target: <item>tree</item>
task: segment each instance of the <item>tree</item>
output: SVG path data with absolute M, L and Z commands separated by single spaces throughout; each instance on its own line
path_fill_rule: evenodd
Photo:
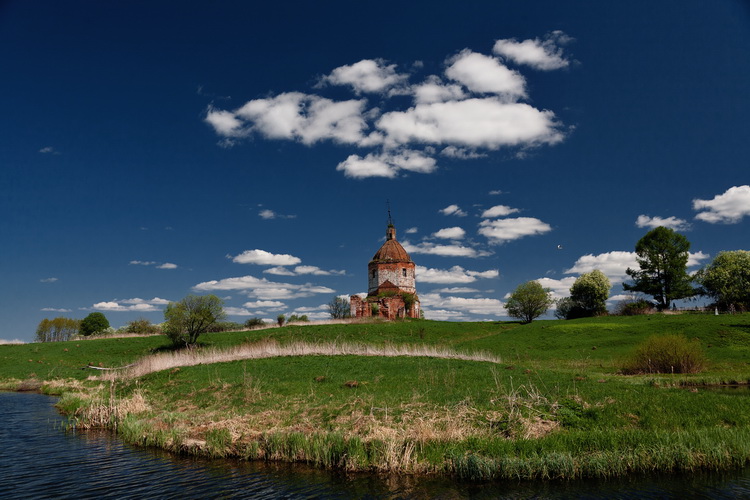
M 223 301 L 214 295 L 198 296 L 190 295 L 177 302 L 170 302 L 164 311 L 165 321 L 163 328 L 164 332 L 172 341 L 175 346 L 192 346 L 196 344 L 199 335 L 209 330 L 211 326 L 225 317 L 223 309 Z
M 716 302 L 716 306 L 726 311 L 745 311 L 750 309 L 750 251 L 738 250 L 720 252 L 709 266 L 696 273 L 696 281 L 702 286 L 700 293 L 713 298 Z
M 633 279 L 633 284 L 623 283 L 624 290 L 639 292 L 652 296 L 658 309 L 662 311 L 668 309 L 672 301 L 694 296 L 696 292 L 691 284 L 692 278 L 686 273 L 690 244 L 687 238 L 671 229 L 663 227 L 657 227 L 646 234 L 637 243 L 635 249 L 640 270 L 627 269 L 626 273 Z
M 109 322 L 103 313 L 99 312 L 92 312 L 83 319 L 80 323 L 79 333 L 82 335 L 87 336 L 98 334 L 108 329 L 110 326 Z
M 529 281 L 529 282 L 519 285 L 511 294 L 505 306 L 509 316 L 520 319 L 525 323 L 529 323 L 534 319 L 545 313 L 554 302 L 551 296 L 550 289 L 541 287 L 543 286 L 537 281 Z
M 160 326 L 152 324 L 150 320 L 142 317 L 131 321 L 126 325 L 125 330 L 127 333 L 146 334 L 157 334 L 161 332 Z
M 606 302 L 611 288 L 611 284 L 607 276 L 599 270 L 594 270 L 578 277 L 570 289 L 571 296 L 570 296 L 573 306 L 570 311 L 569 315 L 577 314 L 577 317 L 587 317 L 600 315 L 606 313 Z
M 286 320 L 286 318 L 284 314 L 279 314 L 277 317 L 277 323 L 279 327 L 282 327 L 284 324 Z
M 347 298 L 338 296 L 332 299 L 327 305 L 329 313 L 332 319 L 343 319 L 351 317 L 351 311 L 350 302 Z
M 37 327 L 35 340 L 38 342 L 48 342 L 65 341 L 69 340 L 79 332 L 80 320 L 62 317 L 58 317 L 51 320 L 44 318 Z

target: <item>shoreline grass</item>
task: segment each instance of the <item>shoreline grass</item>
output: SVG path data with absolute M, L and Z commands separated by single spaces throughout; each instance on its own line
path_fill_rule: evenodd
M 317 467 L 406 474 L 442 474 L 469 480 L 509 480 L 603 478 L 642 473 L 731 469 L 750 465 L 750 399 L 747 388 L 731 389 L 706 387 L 722 383 L 747 384 L 750 380 L 750 314 L 723 317 L 686 315 L 533 322 L 530 326 L 513 323 L 454 324 L 425 321 L 397 323 L 287 327 L 258 332 L 206 335 L 204 347 L 193 352 L 171 353 L 159 339 L 110 339 L 71 345 L 0 346 L 0 385 L 25 384 L 30 390 L 63 393 L 58 406 L 78 428 L 97 427 L 113 429 L 127 442 L 204 456 L 304 462 Z M 645 338 L 658 333 L 680 334 L 699 343 L 706 353 L 708 369 L 700 374 L 621 375 L 622 362 Z M 111 368 L 134 363 L 139 368 L 128 375 L 80 370 L 85 360 Z M 483 356 L 461 360 L 458 353 L 473 353 Z

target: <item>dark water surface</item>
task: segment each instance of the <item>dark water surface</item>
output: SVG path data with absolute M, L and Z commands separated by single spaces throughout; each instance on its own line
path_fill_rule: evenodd
M 731 473 L 631 478 L 626 480 L 516 483 L 468 483 L 439 478 L 377 476 L 369 474 L 350 475 L 291 465 L 273 465 L 226 460 L 203 460 L 173 455 L 156 450 L 136 448 L 124 444 L 108 432 L 64 432 L 64 420 L 52 406 L 56 399 L 36 394 L 0 392 L 0 498 L 185 498 L 287 498 L 291 499 L 314 498 L 512 498 L 750 498 L 750 469 Z

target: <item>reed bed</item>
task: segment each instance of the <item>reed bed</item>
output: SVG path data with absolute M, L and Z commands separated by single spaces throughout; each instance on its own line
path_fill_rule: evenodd
M 401 345 L 389 344 L 378 346 L 359 343 L 319 342 L 294 342 L 287 344 L 281 344 L 271 339 L 265 339 L 260 342 L 242 345 L 227 349 L 211 349 L 201 350 L 197 349 L 168 352 L 147 356 L 120 370 L 110 372 L 101 376 L 105 380 L 113 380 L 121 378 L 134 378 L 161 371 L 181 367 L 245 360 L 295 356 L 363 356 L 394 357 L 421 357 L 486 362 L 497 364 L 502 362 L 501 357 L 485 352 L 461 352 L 445 347 L 425 345 Z

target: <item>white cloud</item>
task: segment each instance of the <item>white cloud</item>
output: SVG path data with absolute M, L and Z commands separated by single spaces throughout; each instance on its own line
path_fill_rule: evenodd
M 442 296 L 436 293 L 427 293 L 420 296 L 421 305 L 425 306 L 425 315 L 431 307 L 473 314 L 502 316 L 504 313 L 503 302 L 497 299 L 485 298 L 471 298 L 448 296 Z
M 259 300 L 243 304 L 243 307 L 247 308 L 264 309 L 277 309 L 286 307 L 284 303 L 279 301 Z
M 692 267 L 696 266 L 701 265 L 702 262 L 710 257 L 710 255 L 700 251 L 694 253 L 690 251 L 688 255 L 687 267 Z
M 316 266 L 305 265 L 303 266 L 296 266 L 294 270 L 297 275 L 311 274 L 312 275 L 329 275 L 333 274 L 329 271 L 323 270 Z
M 441 229 L 433 234 L 434 237 L 446 239 L 460 239 L 464 238 L 465 234 L 465 230 L 460 227 L 450 227 Z
M 557 45 L 567 43 L 571 39 L 561 31 L 554 31 L 542 40 L 537 38 L 524 40 L 519 42 L 515 39 L 505 39 L 497 40 L 493 49 L 494 53 L 520 64 L 524 64 L 540 70 L 554 70 L 569 66 L 569 62 L 563 55 L 563 50 Z
M 469 319 L 467 315 L 462 312 L 458 311 L 450 311 L 443 309 L 428 309 L 424 310 L 425 318 L 430 320 L 443 321 L 464 321 Z
M 454 146 L 446 146 L 439 154 L 446 157 L 455 159 L 466 160 L 482 158 L 486 157 L 487 155 L 483 153 L 479 153 L 472 149 L 461 148 Z
M 247 250 L 236 256 L 232 257 L 232 261 L 236 263 L 279 266 L 283 266 L 299 264 L 302 260 L 289 254 L 275 254 L 259 249 L 255 249 L 253 250 Z
M 743 218 L 750 215 L 750 185 L 732 186 L 724 194 L 716 195 L 713 199 L 709 200 L 693 199 L 693 209 L 697 211 L 704 210 L 697 214 L 694 218 L 710 223 L 722 223 L 729 224 L 738 223 Z
M 638 216 L 636 222 L 636 226 L 640 228 L 647 228 L 666 227 L 678 231 L 690 229 L 690 224 L 686 221 L 673 216 L 663 218 L 658 216 L 652 217 L 643 214 Z
M 541 284 L 543 288 L 548 288 L 551 290 L 553 299 L 558 299 L 570 296 L 569 290 L 577 278 L 575 277 L 566 277 L 559 280 L 544 277 L 535 280 Z
M 38 152 L 44 154 L 48 154 L 59 155 L 60 154 L 56 149 L 50 146 L 48 146 L 41 148 Z
M 256 133 L 270 139 L 284 139 L 298 141 L 308 145 L 326 140 L 347 144 L 356 144 L 364 139 L 363 132 L 367 126 L 363 116 L 364 100 L 333 101 L 322 97 L 295 92 L 288 92 L 269 98 L 252 100 L 233 112 L 209 108 L 205 120 L 214 127 L 215 132 L 221 136 L 232 138 L 243 137 Z
M 277 300 L 308 297 L 318 294 L 330 294 L 336 292 L 333 289 L 322 286 L 318 286 L 308 283 L 300 285 L 296 284 L 282 283 L 270 281 L 265 278 L 258 278 L 248 275 L 247 276 L 228 278 L 220 280 L 213 280 L 197 284 L 193 288 L 194 291 L 205 292 L 235 290 L 241 290 L 246 291 L 247 295 L 252 298 L 258 298 L 264 300 Z
M 459 146 L 495 150 L 504 146 L 533 146 L 559 143 L 563 138 L 552 111 L 541 111 L 525 103 L 505 103 L 495 97 L 487 97 L 426 104 L 419 104 L 405 111 L 394 111 L 383 114 L 376 124 L 377 128 L 385 133 L 384 142 L 389 145 L 399 145 L 412 143 Z
M 229 316 L 256 316 L 259 315 L 245 308 L 241 308 L 237 307 L 228 306 L 223 308 L 225 313 Z
M 158 269 L 175 269 L 179 267 L 175 264 L 167 262 L 165 263 L 161 263 L 154 261 L 145 261 L 133 260 L 129 262 L 129 265 L 152 266 Z
M 59 280 L 55 277 L 51 277 L 49 278 L 40 279 L 39 281 L 43 283 L 53 283 Z
M 453 204 L 448 206 L 443 209 L 439 210 L 439 213 L 446 215 L 453 215 L 461 217 L 465 217 L 467 214 L 457 205 Z
M 405 234 L 413 234 L 418 232 L 418 228 L 416 227 L 412 227 L 405 230 Z
M 418 265 L 416 268 L 416 278 L 418 282 L 427 283 L 445 284 L 454 283 L 470 283 L 474 282 L 478 279 L 485 279 L 496 278 L 499 274 L 498 270 L 476 271 L 467 270 L 457 265 L 449 269 L 440 269 L 423 267 Z
M 484 211 L 481 215 L 482 218 L 491 218 L 504 217 L 511 214 L 519 212 L 519 210 L 505 205 L 496 205 Z
M 176 264 L 167 262 L 157 266 L 157 269 L 175 269 L 179 267 Z
M 369 154 L 364 157 L 357 155 L 351 155 L 344 161 L 338 164 L 336 170 L 344 172 L 346 177 L 357 178 L 378 177 L 395 178 L 402 170 L 420 173 L 430 173 L 436 169 L 436 160 L 418 151 L 412 150 L 402 150 L 395 153 L 391 152 L 385 153 Z
M 42 308 L 41 311 L 48 312 L 71 312 L 71 309 L 61 308 L 56 308 L 44 307 L 46 308 Z
M 487 194 L 492 195 L 500 195 L 505 193 L 501 190 L 492 190 Z
M 412 244 L 405 240 L 401 244 L 408 253 L 456 257 L 464 257 L 475 258 L 489 255 L 489 252 L 479 251 L 470 247 L 456 244 L 442 245 L 429 242 L 424 242 L 417 244 Z
M 284 276 L 295 276 L 296 274 L 292 271 L 284 267 L 278 266 L 264 270 L 263 272 L 268 274 Z
M 455 294 L 464 293 L 477 293 L 480 291 L 477 289 L 466 287 L 448 287 L 434 290 L 435 293 Z
M 5 340 L 7 339 L 0 339 L 0 345 L 10 345 L 21 344 L 25 344 L 25 342 L 19 339 Z
M 102 311 L 123 312 L 127 311 L 146 312 L 158 311 L 161 309 L 157 306 L 162 306 L 168 304 L 168 300 L 156 297 L 150 300 L 138 298 L 98 302 L 94 304 L 91 309 Z
M 351 86 L 356 93 L 381 93 L 392 87 L 401 85 L 408 79 L 408 75 L 397 74 L 395 64 L 389 65 L 383 59 L 365 59 L 351 65 L 345 65 L 334 69 L 331 73 L 320 80 L 320 84 L 345 85 Z
M 414 100 L 416 104 L 427 104 L 437 102 L 443 102 L 463 99 L 466 95 L 460 85 L 450 84 L 444 83 L 439 77 L 432 75 L 426 79 L 424 83 L 413 86 Z
M 626 272 L 626 268 L 639 269 L 636 259 L 636 252 L 612 251 L 596 255 L 590 254 L 581 256 L 570 269 L 563 271 L 567 274 L 581 274 L 590 272 L 597 269 L 604 273 L 613 283 L 620 282 L 627 276 Z
M 550 225 L 536 218 L 522 217 L 514 218 L 491 220 L 485 220 L 480 223 L 480 228 L 478 232 L 488 238 L 491 243 L 504 243 L 508 241 L 512 241 L 526 236 L 543 234 L 552 230 Z
M 506 67 L 495 58 L 467 50 L 463 50 L 457 55 L 447 61 L 449 65 L 445 72 L 447 77 L 464 85 L 473 92 L 484 93 L 492 93 L 505 96 L 509 99 L 514 100 L 525 96 L 525 79 L 521 74 Z

